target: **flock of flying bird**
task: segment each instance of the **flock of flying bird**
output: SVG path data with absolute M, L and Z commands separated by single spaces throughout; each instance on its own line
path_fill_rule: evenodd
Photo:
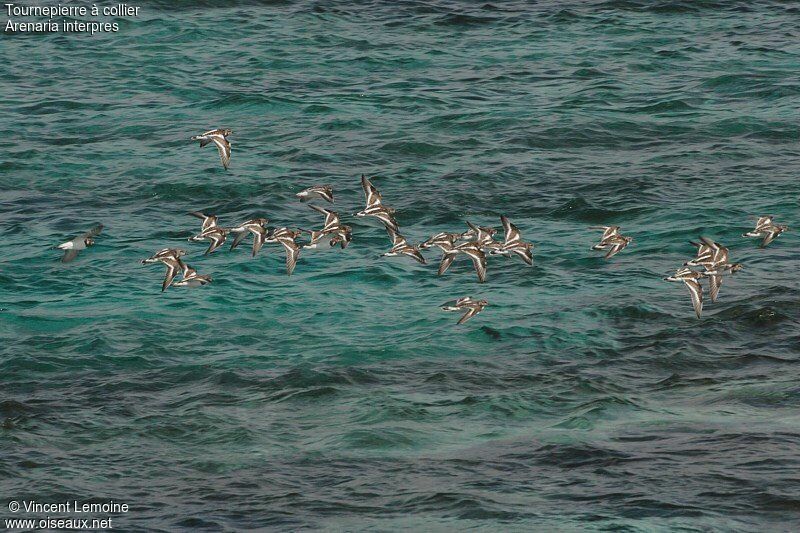
M 410 244 L 402 234 L 394 216 L 396 210 L 384 204 L 381 194 L 366 176 L 362 174 L 361 182 L 366 202 L 365 208 L 353 215 L 357 217 L 373 217 L 384 225 L 392 244 L 385 257 L 406 256 L 422 264 L 428 264 L 421 251 L 437 246 L 442 252 L 438 270 L 439 275 L 444 274 L 459 255 L 467 256 L 472 262 L 480 282 L 485 282 L 487 273 L 487 256 L 517 256 L 532 266 L 532 243 L 523 241 L 519 230 L 506 216 L 500 216 L 504 240 L 496 240 L 497 229 L 477 226 L 467 221 L 468 230 L 461 232 L 444 232 L 436 234 L 417 246 Z M 194 242 L 210 241 L 205 254 L 211 254 L 223 245 L 232 234 L 231 251 L 240 245 L 249 235 L 253 235 L 252 256 L 256 256 L 265 244 L 280 244 L 285 250 L 287 275 L 292 275 L 302 250 L 315 248 L 326 239 L 330 247 L 346 248 L 352 239 L 352 227 L 342 223 L 337 212 L 309 203 L 310 208 L 324 216 L 322 227 L 317 230 L 282 227 L 268 227 L 268 218 L 255 218 L 234 226 L 219 226 L 218 216 L 196 211 L 188 214 L 201 220 L 201 231 L 187 240 Z M 684 283 L 689 289 L 696 316 L 700 318 L 703 305 L 703 290 L 699 280 L 708 279 L 711 302 L 716 301 L 724 274 L 733 274 L 742 268 L 742 264 L 729 262 L 729 248 L 702 236 L 699 243 L 689 241 L 697 248 L 695 257 L 664 280 Z M 182 259 L 188 252 L 179 248 L 166 248 L 143 260 L 143 264 L 162 264 L 167 268 L 161 292 L 170 287 L 198 287 L 211 283 L 212 277 L 200 274 Z M 633 241 L 632 237 L 621 235 L 619 226 L 592 227 L 603 231 L 600 242 L 591 249 L 605 252 L 605 258 L 609 259 L 624 249 Z M 212 143 L 217 147 L 223 166 L 228 169 L 232 148 L 227 138 L 232 132 L 228 129 L 215 129 L 191 138 L 204 146 Z M 457 324 L 462 324 L 479 313 L 488 305 L 488 301 L 467 296 L 442 304 L 442 310 L 464 312 Z M 762 238 L 762 248 L 767 245 L 789 227 L 774 223 L 773 216 L 758 217 L 755 228 L 742 236 Z M 80 251 L 94 244 L 94 238 L 104 229 L 101 224 L 88 232 L 58 246 L 64 253 L 62 262 L 71 262 Z M 310 187 L 296 194 L 301 202 L 322 200 L 334 204 L 333 188 L 328 185 Z M 308 235 L 307 243 L 300 239 L 304 234 Z M 704 270 L 694 270 L 688 267 L 699 267 Z

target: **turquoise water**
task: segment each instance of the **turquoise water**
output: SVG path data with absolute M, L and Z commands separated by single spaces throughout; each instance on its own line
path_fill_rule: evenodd
M 6 500 L 125 502 L 132 511 L 114 518 L 121 530 L 286 529 L 633 531 L 794 530 L 800 508 L 800 358 L 798 263 L 800 9 L 795 2 L 541 2 L 463 3 L 428 1 L 390 2 L 142 3 L 141 17 L 119 21 L 119 33 L 96 35 L 2 35 L 0 191 L 4 245 L 0 258 L 0 495 Z M 535 245 L 533 266 L 492 256 L 487 283 L 479 285 L 468 261 L 460 258 L 443 277 L 436 277 L 437 252 L 425 267 L 405 258 L 378 258 L 391 245 L 379 223 L 350 216 L 364 205 L 358 176 L 364 171 L 374 179 L 408 239 L 416 243 L 439 231 L 463 231 L 465 221 L 497 226 L 505 213 Z M 199 226 L 188 210 L 214 211 L 224 225 L 263 215 L 276 225 L 318 227 L 322 218 L 293 197 L 298 190 L 322 182 L 334 185 L 337 209 L 355 232 L 350 248 L 304 250 L 293 276 L 285 276 L 282 249 L 270 244 L 253 260 L 248 245 L 203 257 L 204 245 L 185 241 Z M 697 321 L 684 287 L 660 279 L 690 258 L 697 235 L 708 235 L 730 246 L 732 259 L 745 265 Z M 160 292 L 163 270 L 138 261 L 167 246 L 188 249 L 187 262 L 215 280 L 208 287 Z M 609 262 L 591 251 L 597 224 L 620 224 L 635 242 Z M 772 213 L 792 228 L 764 250 L 740 234 L 752 227 L 751 215 Z M 188 137 L 214 127 L 233 128 L 231 167 L 224 171 L 213 148 L 199 149 Z M 89 229 L 97 221 L 106 225 L 95 246 L 64 266 L 54 246 Z M 438 305 L 465 294 L 489 300 L 486 310 L 462 327 Z

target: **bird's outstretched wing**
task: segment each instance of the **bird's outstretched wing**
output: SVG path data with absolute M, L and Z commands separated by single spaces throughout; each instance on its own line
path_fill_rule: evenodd
M 67 249 L 61 259 L 62 264 L 63 263 L 68 263 L 72 261 L 77 257 L 78 253 L 78 251 L 74 249 Z
M 227 171 L 230 162 L 231 154 L 231 147 L 230 143 L 224 136 L 218 135 L 214 135 L 211 140 L 216 146 L 218 150 L 222 164 Z
M 695 311 L 697 317 L 700 318 L 702 310 L 703 304 L 703 298 L 702 287 L 698 281 L 693 279 L 685 279 L 684 282 L 689 290 L 691 296 L 693 307 Z

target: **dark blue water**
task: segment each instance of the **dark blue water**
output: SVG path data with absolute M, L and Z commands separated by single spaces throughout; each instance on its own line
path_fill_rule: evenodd
M 208 529 L 448 530 L 793 531 L 800 512 L 800 289 L 797 284 L 800 153 L 800 10 L 796 2 L 627 1 L 466 3 L 425 0 L 412 2 L 144 2 L 139 18 L 119 19 L 120 31 L 109 35 L 2 35 L 0 197 L 3 244 L 0 267 L 0 517 L 43 518 L 46 514 L 7 513 L 7 501 L 116 501 L 131 505 L 131 511 L 114 515 L 115 529 L 170 531 Z M 505 213 L 534 244 L 534 266 L 491 256 L 487 283 L 479 284 L 466 258 L 437 278 L 438 253 L 429 252 L 427 267 L 405 258 L 379 258 L 391 245 L 379 223 L 350 216 L 363 206 L 360 173 L 373 177 L 408 239 L 416 243 L 439 231 L 464 231 L 465 221 L 496 226 Z M 216 212 L 227 225 L 264 215 L 275 225 L 319 227 L 321 217 L 293 198 L 298 190 L 322 182 L 334 185 L 337 209 L 355 232 L 349 248 L 305 250 L 292 277 L 285 276 L 282 249 L 270 244 L 253 260 L 247 246 L 203 256 L 204 245 L 185 242 L 200 226 L 186 211 Z M 745 269 L 726 280 L 718 299 L 696 320 L 685 287 L 660 279 L 690 258 L 699 234 L 722 241 Z M 187 248 L 187 262 L 214 280 L 207 288 L 160 290 L 163 272 L 138 261 L 167 246 Z M 232 165 L 226 173 L 212 147 L 200 149 L 187 138 L 215 126 L 234 129 Z M 590 249 L 600 235 L 588 226 L 618 224 L 635 242 L 609 262 Z M 791 229 L 764 250 L 742 236 L 758 214 L 774 214 Z M 64 266 L 54 246 L 89 229 L 97 221 L 106 225 L 95 246 Z M 491 304 L 463 327 L 438 305 L 467 294 Z

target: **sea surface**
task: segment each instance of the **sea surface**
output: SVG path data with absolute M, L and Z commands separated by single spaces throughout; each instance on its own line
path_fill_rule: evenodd
M 800 5 L 796 2 L 622 0 L 575 2 L 372 1 L 354 2 L 140 2 L 140 16 L 118 20 L 119 32 L 94 34 L 3 34 L 0 70 L 0 230 L 0 518 L 45 518 L 48 513 L 9 513 L 7 501 L 127 503 L 130 512 L 111 514 L 115 529 L 127 531 L 274 530 L 387 531 L 797 531 L 800 520 L 800 113 Z M 516 258 L 490 257 L 487 283 L 481 285 L 465 257 L 439 278 L 437 251 L 426 251 L 427 266 L 402 258 L 381 258 L 391 245 L 378 221 L 351 216 L 363 206 L 360 173 L 370 175 L 411 243 L 438 232 L 466 230 L 465 221 L 496 228 L 503 213 L 535 244 L 532 268 Z M 313 184 L 332 184 L 342 220 L 354 228 L 349 248 L 304 250 L 293 276 L 286 277 L 282 248 L 269 244 L 253 259 L 248 244 L 204 256 L 205 244 L 186 242 L 200 227 L 189 211 L 215 212 L 223 225 L 265 215 L 274 226 L 319 227 L 323 218 L 293 196 Z M 700 234 L 722 241 L 745 269 L 725 281 L 719 299 L 696 320 L 685 286 L 661 280 L 691 257 Z M 165 246 L 186 248 L 188 263 L 214 279 L 206 288 L 160 290 L 164 268 L 139 262 Z M 608 262 L 590 248 L 600 236 L 588 226 L 618 224 L 634 243 Z M 212 145 L 201 149 L 188 137 L 218 126 L 233 129 L 231 168 L 225 172 Z M 742 235 L 760 214 L 773 214 L 791 229 L 765 249 Z M 101 222 L 106 226 L 95 245 L 65 266 L 54 247 Z M 489 300 L 489 307 L 463 326 L 438 306 L 466 294 Z

